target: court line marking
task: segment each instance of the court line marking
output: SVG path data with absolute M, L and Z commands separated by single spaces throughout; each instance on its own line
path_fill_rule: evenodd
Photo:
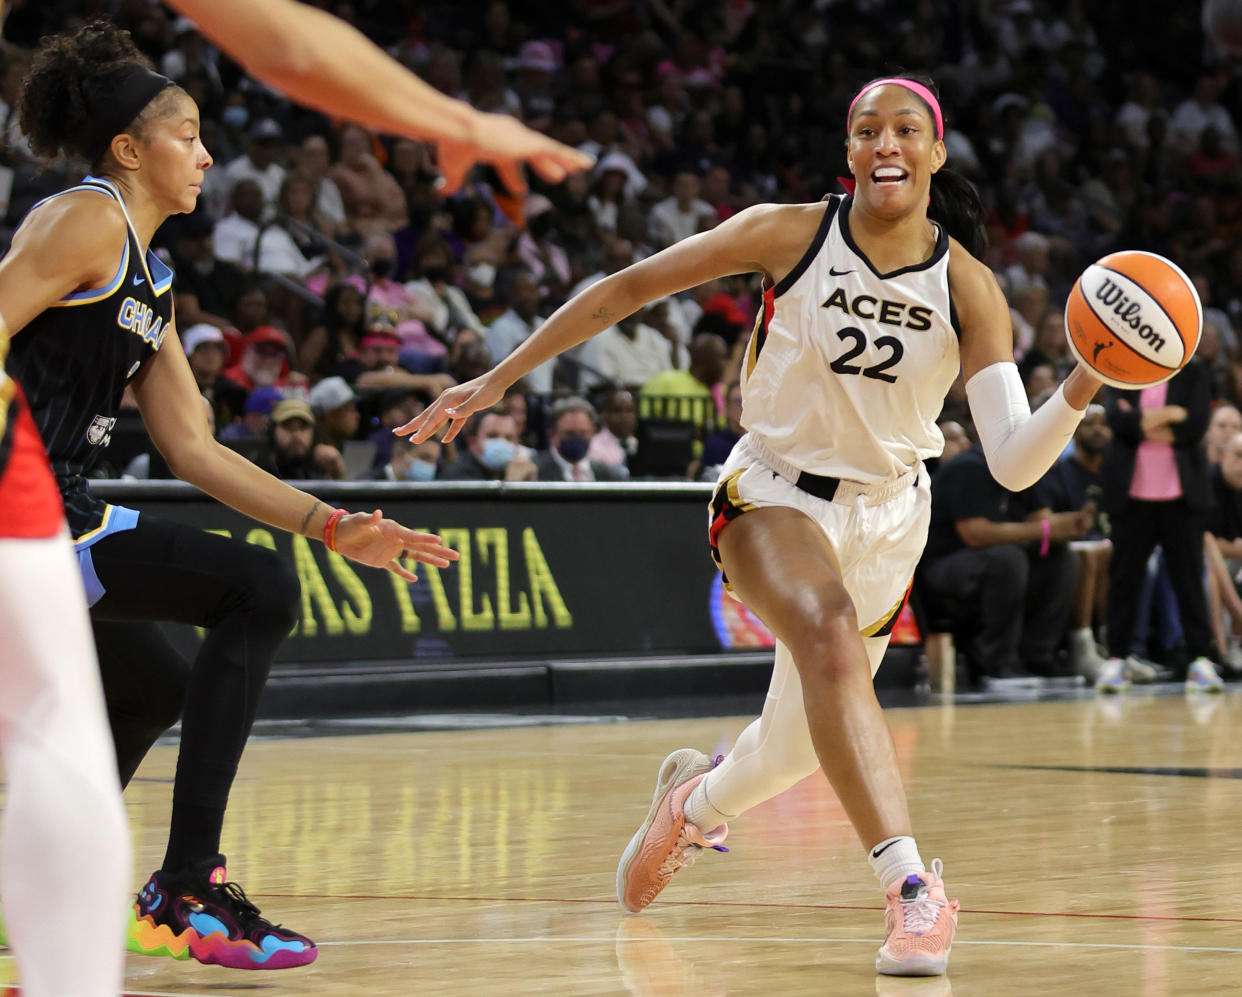
M 319 947 L 461 944 L 487 945 L 500 944 L 519 945 L 557 943 L 637 944 L 659 942 L 695 944 L 708 942 L 802 944 L 864 944 L 869 946 L 881 944 L 884 938 L 747 936 L 732 937 L 713 934 L 706 936 L 672 936 L 662 935 L 658 938 L 636 939 L 617 939 L 613 936 L 540 936 L 509 938 L 436 938 L 381 940 L 333 941 L 319 942 Z M 954 939 L 953 946 L 1037 947 L 1185 952 L 1211 952 L 1227 954 L 1242 954 L 1242 947 L 1075 942 L 1032 940 L 982 940 Z
M 235 997 L 237 996 L 218 992 L 213 989 L 193 992 L 179 992 L 150 991 L 126 989 L 122 991 L 121 997 L 200 997 L 209 992 L 214 997 Z M 210 983 L 203 986 L 211 987 Z
M 617 906 L 617 900 L 609 898 L 514 897 L 480 896 L 321 894 L 310 895 L 302 894 L 265 893 L 262 898 L 316 901 L 463 902 L 576 904 L 606 906 Z M 962 907 L 962 913 L 1003 916 L 1119 920 L 1157 922 L 1242 924 L 1242 918 L 1196 916 L 1125 914 L 1116 913 L 1021 911 Z M 662 900 L 661 907 L 755 908 L 785 910 L 857 911 L 881 912 L 886 908 L 879 906 L 776 903 L 752 901 L 698 901 Z

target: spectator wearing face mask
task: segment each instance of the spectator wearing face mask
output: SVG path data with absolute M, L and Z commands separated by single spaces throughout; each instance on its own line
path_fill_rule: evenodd
M 405 438 L 396 438 L 390 460 L 373 474 L 374 480 L 391 481 L 424 482 L 438 478 L 443 446 L 439 440 L 433 438 L 421 443 L 411 443 Z
M 511 414 L 504 407 L 496 406 L 473 414 L 467 421 L 460 438 L 464 443 L 464 449 L 442 475 L 442 480 L 475 481 L 534 481 L 538 470 L 518 440 L 516 424 Z
M 617 467 L 590 459 L 588 451 L 599 421 L 593 406 L 582 398 L 571 396 L 555 403 L 550 412 L 547 450 L 535 454 L 534 463 L 538 471 L 537 480 L 581 482 L 626 480 L 623 472 Z

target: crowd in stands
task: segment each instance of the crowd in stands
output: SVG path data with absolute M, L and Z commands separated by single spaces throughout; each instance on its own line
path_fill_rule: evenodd
M 1010 302 L 1016 356 L 1033 405 L 1039 405 L 1072 366 L 1061 317 L 1066 296 L 1083 267 L 1114 248 L 1143 249 L 1169 256 L 1191 275 L 1206 309 L 1200 360 L 1209 410 L 1242 405 L 1242 75 L 1204 42 L 1195 4 L 1161 10 L 1159 31 L 1137 22 L 1120 0 L 776 0 L 722 4 L 700 0 L 580 0 L 570 3 L 320 2 L 373 37 L 430 84 L 483 110 L 507 112 L 596 157 L 593 170 L 515 197 L 484 167 L 452 198 L 439 197 L 431 148 L 299 109 L 246 75 L 185 20 L 149 0 L 31 0 L 9 4 L 0 69 L 0 206 L 7 235 L 34 201 L 82 175 L 82 163 L 34 164 L 13 110 L 31 50 L 44 33 L 104 12 L 128 29 L 160 70 L 178 80 L 200 105 L 204 143 L 215 158 L 195 213 L 170 219 L 154 240 L 175 270 L 177 329 L 220 438 L 286 478 L 620 481 L 648 477 L 709 478 L 741 431 L 737 376 L 762 289 L 754 274 L 718 281 L 657 303 L 531 374 L 494 410 L 473 418 L 458 442 L 411 445 L 391 435 L 443 388 L 478 375 L 512 351 L 567 298 L 605 276 L 762 201 L 813 201 L 842 188 L 845 107 L 859 84 L 897 70 L 929 74 L 941 90 L 949 166 L 974 181 L 988 210 L 988 262 Z M 1076 477 L 1074 509 L 1024 501 L 1021 512 L 1057 526 L 1033 546 L 1098 534 L 1098 521 L 1079 514 L 1087 492 Z M 1102 595 L 1056 609 L 1077 634 L 1102 624 Z M 955 448 L 973 433 L 960 384 L 946 406 L 943 425 Z M 158 473 L 159 460 L 118 453 L 104 473 Z M 1006 670 L 1045 664 L 1042 644 L 1024 663 L 1010 634 Z M 1018 515 L 1004 503 L 966 518 Z M 1119 399 L 1102 399 L 1116 424 Z

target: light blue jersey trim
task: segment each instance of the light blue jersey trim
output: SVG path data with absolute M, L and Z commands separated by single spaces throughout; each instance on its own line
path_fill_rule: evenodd
M 95 570 L 91 549 L 94 544 L 107 536 L 136 528 L 140 512 L 126 507 L 107 505 L 101 525 L 77 538 L 74 545 L 79 561 L 79 565 L 88 605 L 93 606 L 102 598 L 106 591 Z
M 110 283 L 104 287 L 72 292 L 50 306 L 53 307 L 68 307 L 92 303 L 103 299 L 114 293 L 121 285 L 129 265 L 130 257 L 130 244 L 127 238 L 119 269 Z M 31 212 L 56 197 L 79 191 L 90 191 L 112 197 L 125 209 L 118 190 L 108 181 L 88 175 L 83 182 L 40 200 L 31 208 Z
M 130 244 L 127 238 L 121 265 L 112 281 L 107 286 L 70 293 L 55 303 L 51 307 L 69 307 L 91 303 L 102 300 L 116 292 L 122 284 L 130 262 Z M 90 191 L 113 197 L 120 206 L 125 217 L 129 231 L 140 245 L 134 225 L 119 189 L 110 181 L 105 178 L 88 175 L 79 184 L 45 198 L 35 204 L 34 209 L 55 197 L 78 191 Z M 142 261 L 145 278 L 149 281 L 156 296 L 160 297 L 171 288 L 174 276 L 172 269 L 148 248 L 143 251 Z
M 118 270 L 111 283 L 103 287 L 70 293 L 58 301 L 53 303 L 51 307 L 65 307 L 88 304 L 105 299 L 117 291 L 123 282 L 126 273 L 129 267 L 130 255 L 130 244 L 127 238 L 122 259 Z
M 173 271 L 149 249 L 145 248 L 142 257 L 143 270 L 157 297 L 168 291 L 172 283 Z M 104 178 L 89 176 L 84 180 L 107 187 L 113 193 L 125 216 L 130 230 L 139 246 L 142 244 L 122 195 L 112 182 Z
M 172 286 L 174 274 L 171 268 L 160 258 L 148 249 L 146 253 L 145 261 L 153 282 L 153 288 L 158 298 Z

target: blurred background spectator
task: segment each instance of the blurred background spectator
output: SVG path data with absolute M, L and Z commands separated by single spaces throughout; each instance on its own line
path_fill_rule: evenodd
M 1202 440 L 1210 418 L 1209 372 L 1206 363 L 1196 357 L 1168 382 L 1140 391 L 1113 392 L 1106 407 L 1114 439 L 1102 465 L 1103 506 L 1110 518 L 1113 546 L 1110 570 L 1107 621 L 1109 659 L 1096 684 L 1109 689 L 1123 682 L 1146 566 L 1156 544 L 1162 549 L 1185 640 L 1187 660 L 1180 665 L 1188 684 L 1206 689 L 1220 688 L 1220 680 L 1213 663 L 1221 654 L 1214 646 L 1204 590 L 1204 533 L 1212 501 L 1209 469 Z
M 548 447 L 534 456 L 538 480 L 579 482 L 606 481 L 617 482 L 625 479 L 625 473 L 617 466 L 593 460 L 587 455 L 599 421 L 595 409 L 585 399 L 572 396 L 558 400 L 549 412 Z

